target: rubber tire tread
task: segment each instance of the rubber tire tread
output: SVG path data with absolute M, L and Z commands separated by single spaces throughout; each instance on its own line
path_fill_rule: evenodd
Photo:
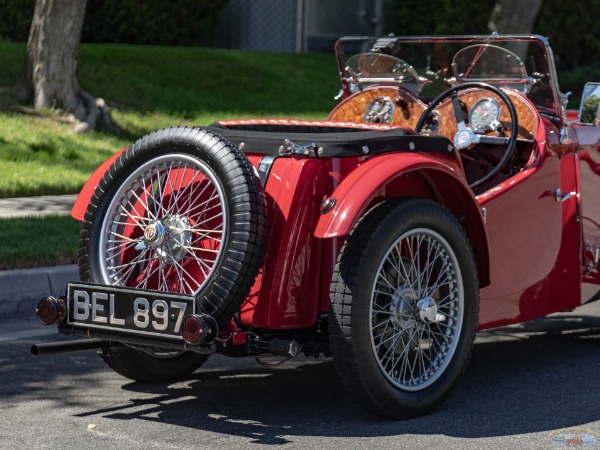
M 186 379 L 208 359 L 209 355 L 199 354 L 191 352 L 184 352 L 168 359 L 159 359 L 141 350 L 126 346 L 113 347 L 106 353 L 100 353 L 100 356 L 109 367 L 119 374 L 129 379 L 142 383 L 150 383 L 171 382 Z
M 330 290 L 329 335 L 334 364 L 339 377 L 346 390 L 364 409 L 377 416 L 388 419 L 407 419 L 430 413 L 440 406 L 450 394 L 465 370 L 469 361 L 477 329 L 479 306 L 478 278 L 473 252 L 465 232 L 456 218 L 442 205 L 427 199 L 402 198 L 384 202 L 370 210 L 355 226 L 341 248 L 337 263 L 335 267 Z M 458 346 L 445 373 L 429 387 L 417 392 L 402 391 L 391 384 L 381 373 L 373 352 L 369 330 L 369 308 L 372 285 L 365 282 L 365 277 L 373 275 L 381 261 L 375 253 L 376 248 L 388 245 L 385 236 L 393 232 L 397 238 L 406 230 L 419 227 L 434 229 L 444 237 L 453 248 L 461 268 L 465 300 L 463 322 Z
M 200 127 L 171 127 L 155 131 L 141 138 L 129 147 L 114 161 L 97 186 L 85 214 L 81 229 L 78 250 L 79 276 L 82 281 L 100 282 L 94 251 L 99 239 L 100 225 L 115 192 L 137 166 L 155 157 L 170 153 L 186 153 L 199 158 L 214 171 L 222 185 L 228 206 L 228 236 L 219 266 L 196 297 L 197 309 L 214 317 L 221 326 L 234 316 L 251 289 L 262 263 L 266 243 L 267 227 L 266 196 L 253 167 L 247 158 L 237 147 L 213 132 Z M 163 381 L 178 379 L 192 372 L 206 360 L 206 356 L 187 352 L 170 359 L 155 358 L 142 351 L 126 347 L 118 347 L 102 357 L 109 366 L 122 375 L 138 381 Z

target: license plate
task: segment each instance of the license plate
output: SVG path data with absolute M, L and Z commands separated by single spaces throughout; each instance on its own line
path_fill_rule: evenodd
M 167 337 L 183 340 L 181 329 L 184 317 L 195 313 L 195 302 L 193 296 L 112 286 L 99 285 L 86 283 L 68 283 L 68 314 L 67 323 L 75 325 L 83 325 L 89 328 L 120 331 L 134 334 Z

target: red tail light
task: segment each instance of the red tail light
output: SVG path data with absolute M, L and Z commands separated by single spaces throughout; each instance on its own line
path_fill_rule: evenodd
M 53 325 L 58 323 L 65 318 L 67 313 L 66 306 L 62 298 L 56 298 L 52 296 L 43 298 L 39 301 L 36 310 L 37 316 L 40 322 L 45 325 Z
M 218 329 L 216 322 L 212 317 L 203 314 L 201 315 L 191 315 L 186 317 L 183 322 L 183 330 L 182 332 L 184 340 L 191 345 L 199 345 L 206 341 L 211 342 L 216 336 Z

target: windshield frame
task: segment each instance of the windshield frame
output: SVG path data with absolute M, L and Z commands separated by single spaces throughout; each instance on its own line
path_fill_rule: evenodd
M 344 48 L 349 45 L 366 44 L 376 42 L 378 46 L 375 50 L 406 60 L 394 52 L 404 44 L 431 44 L 440 43 L 459 44 L 463 43 L 465 48 L 471 45 L 484 44 L 497 45 L 498 41 L 533 42 L 540 44 L 544 52 L 543 56 L 547 62 L 548 79 L 547 81 L 552 103 L 550 107 L 537 104 L 535 105 L 538 110 L 555 116 L 562 123 L 564 114 L 563 107 L 554 60 L 554 56 L 548 41 L 545 37 L 537 35 L 505 35 L 494 34 L 490 35 L 429 36 L 391 36 L 385 37 L 363 36 L 353 36 L 340 38 L 335 45 L 335 49 L 344 98 L 356 92 L 350 88 L 345 65 L 348 59 L 345 54 Z M 374 49 L 366 49 L 365 52 L 370 52 Z M 457 84 L 461 83 L 456 79 Z M 411 65 L 411 61 L 406 61 Z

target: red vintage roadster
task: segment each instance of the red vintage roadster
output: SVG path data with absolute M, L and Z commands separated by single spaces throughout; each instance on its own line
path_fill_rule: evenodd
M 332 357 L 342 383 L 364 408 L 384 418 L 407 418 L 431 412 L 447 398 L 466 367 L 477 331 L 521 322 L 573 308 L 600 297 L 600 208 L 593 199 L 600 188 L 600 129 L 597 125 L 600 84 L 586 84 L 579 113 L 566 110 L 566 97 L 559 90 L 551 48 L 541 36 L 492 36 L 343 38 L 335 45 L 342 85 L 339 103 L 324 122 L 270 119 L 221 121 L 206 127 L 174 127 L 153 132 L 110 158 L 89 178 L 71 213 L 82 223 L 79 246 L 80 280 L 68 284 L 65 296 L 42 298 L 36 312 L 43 324 L 58 324 L 59 332 L 87 338 L 35 345 L 34 355 L 95 348 L 110 367 L 123 376 L 143 382 L 167 381 L 191 375 L 214 352 L 232 356 L 289 359 L 299 354 Z

